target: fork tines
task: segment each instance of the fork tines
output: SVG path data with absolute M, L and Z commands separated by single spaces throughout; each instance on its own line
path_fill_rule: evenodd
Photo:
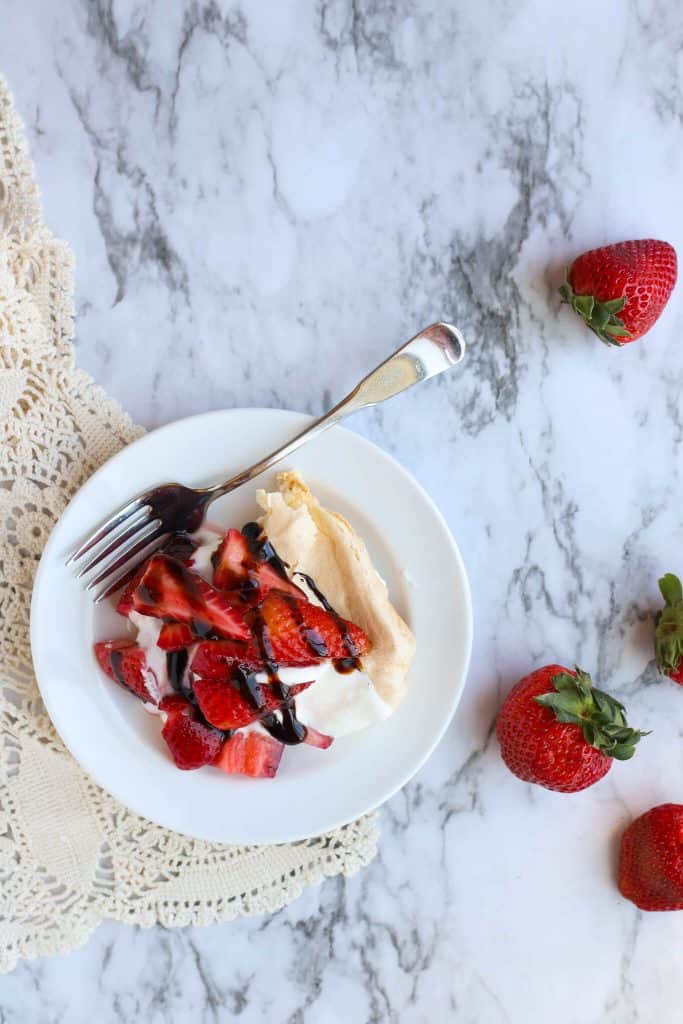
M 67 565 L 75 565 L 79 570 L 77 576 L 81 579 L 89 576 L 98 567 L 98 572 L 86 581 L 86 591 L 92 591 L 101 586 L 93 600 L 98 603 L 118 588 L 141 560 L 159 545 L 166 533 L 161 518 L 153 518 L 153 508 L 137 497 L 104 523 L 67 561 Z M 81 563 L 90 552 L 90 556 L 81 567 Z

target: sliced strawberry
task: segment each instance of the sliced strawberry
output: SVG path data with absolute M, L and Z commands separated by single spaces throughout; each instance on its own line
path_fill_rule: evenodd
M 272 588 L 286 592 L 299 599 L 305 599 L 304 593 L 268 563 L 253 555 L 246 537 L 239 531 L 232 529 L 225 536 L 214 557 L 214 585 L 221 590 L 227 590 L 252 584 L 256 598 L 263 599 Z
M 130 640 L 99 642 L 94 645 L 95 654 L 102 669 L 112 679 L 144 701 L 158 704 L 159 683 L 154 673 L 148 666 L 144 650 Z
M 171 622 L 163 625 L 160 631 L 157 641 L 157 646 L 162 649 L 168 651 L 176 651 L 191 645 L 195 639 L 190 627 L 187 623 Z
M 261 596 L 264 597 L 273 589 L 288 593 L 295 598 L 306 602 L 307 598 L 303 591 L 289 580 L 285 578 L 267 562 L 257 563 L 252 574 L 258 585 Z
M 325 657 L 336 658 L 361 655 L 369 649 L 370 643 L 364 632 L 357 626 L 317 606 L 271 591 L 257 611 L 252 613 L 252 625 L 257 636 L 261 636 L 261 647 L 271 660 L 283 665 L 302 665 Z
M 322 749 L 327 749 L 333 743 L 333 737 L 325 734 L 314 729 L 310 726 L 306 726 L 306 732 L 303 743 Z
M 193 673 L 203 678 L 221 680 L 225 681 L 232 675 L 233 669 L 237 666 L 253 671 L 258 670 L 264 667 L 255 644 L 228 640 L 204 641 L 198 645 L 190 666 Z
M 149 561 L 133 595 L 134 609 L 143 614 L 190 624 L 195 634 L 202 635 L 213 631 L 225 637 L 249 640 L 250 633 L 239 612 L 229 605 L 221 594 L 198 575 L 188 569 L 178 560 L 165 555 L 156 555 Z
M 214 585 L 220 589 L 228 589 L 239 586 L 248 576 L 248 563 L 251 556 L 247 538 L 239 531 L 235 529 L 229 529 L 213 556 L 214 572 Z
M 265 713 L 279 709 L 283 702 L 268 683 L 260 687 L 263 703 L 263 708 L 256 708 L 242 695 L 237 687 L 228 682 L 209 679 L 194 679 L 193 690 L 201 711 L 209 723 L 222 730 L 238 729 L 255 721 Z M 288 693 L 292 697 L 312 684 L 302 683 L 289 688 Z
M 147 567 L 148 561 L 144 561 L 130 577 L 122 593 L 116 606 L 117 612 L 122 615 L 127 616 L 134 608 L 133 596 L 139 583 L 142 578 Z
M 177 767 L 183 770 L 192 770 L 214 762 L 220 751 L 224 741 L 221 733 L 197 720 L 197 710 L 183 697 L 178 695 L 164 697 L 159 706 L 166 715 L 166 720 L 162 730 L 162 735 L 168 746 Z
M 242 733 L 238 732 L 225 742 L 214 762 L 215 766 L 229 774 L 242 774 L 253 777 L 273 778 L 277 772 L 283 752 L 283 745 L 271 737 L 258 732 Z

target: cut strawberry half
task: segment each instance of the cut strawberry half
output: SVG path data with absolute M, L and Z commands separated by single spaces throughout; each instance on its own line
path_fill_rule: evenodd
M 254 590 L 256 599 L 263 599 L 271 589 L 275 589 L 289 593 L 294 597 L 305 600 L 305 594 L 296 586 L 267 562 L 261 560 L 252 553 L 247 538 L 239 531 L 231 529 L 225 536 L 214 556 L 214 585 L 221 590 L 229 590 L 251 584 Z
M 258 732 L 243 733 L 238 731 L 225 743 L 214 761 L 215 766 L 228 774 L 243 774 L 251 777 L 272 778 L 276 775 L 283 752 L 283 745 L 271 737 Z
M 289 594 L 296 599 L 306 601 L 307 599 L 303 591 L 289 580 L 283 577 L 279 572 L 266 562 L 262 562 L 257 564 L 251 575 L 255 578 L 258 585 L 261 596 L 264 597 L 272 590 L 277 590 Z
M 238 688 L 229 682 L 217 681 L 210 679 L 195 679 L 193 683 L 193 691 L 202 714 L 211 725 L 223 730 L 239 729 L 258 719 L 264 714 L 279 709 L 284 702 L 268 683 L 259 687 L 263 702 L 262 708 L 256 708 L 240 692 Z M 292 698 L 312 684 L 302 683 L 289 688 L 288 693 Z
M 133 594 L 133 606 L 138 612 L 159 618 L 167 618 L 190 625 L 196 636 L 214 632 L 224 637 L 248 640 L 250 633 L 239 611 L 229 605 L 221 593 L 176 559 L 165 555 L 155 555 L 149 562 Z
M 262 656 L 266 653 L 269 659 L 283 665 L 304 665 L 323 658 L 341 658 L 361 655 L 369 649 L 370 643 L 366 635 L 358 626 L 306 601 L 297 600 L 273 590 L 268 595 L 258 610 L 251 613 L 251 621 L 257 637 L 261 636 Z
M 159 698 L 159 683 L 153 670 L 148 666 L 144 650 L 130 640 L 99 642 L 94 645 L 95 654 L 102 669 L 112 679 L 144 701 L 157 705 Z
M 134 610 L 134 606 L 133 597 L 139 583 L 143 576 L 149 562 L 146 561 L 134 571 L 127 582 L 116 606 L 116 611 L 123 616 L 128 616 L 130 612 Z
M 206 641 L 199 644 L 195 652 L 190 666 L 193 673 L 203 678 L 226 681 L 230 678 L 235 667 L 241 667 L 248 671 L 256 671 L 264 667 L 255 644 L 226 640 Z
M 222 734 L 197 719 L 196 709 L 181 695 L 166 696 L 159 705 L 166 718 L 162 731 L 162 735 L 168 746 L 177 767 L 183 770 L 193 770 L 214 762 L 220 752 L 224 742 Z
M 250 559 L 250 551 L 247 539 L 241 532 L 235 529 L 229 529 L 213 556 L 214 572 L 213 582 L 218 589 L 230 589 L 239 586 L 247 577 L 248 572 L 247 565 Z
M 188 623 L 172 622 L 163 625 L 160 631 L 157 641 L 157 646 L 163 650 L 168 651 L 176 651 L 191 645 L 195 640 L 193 633 Z

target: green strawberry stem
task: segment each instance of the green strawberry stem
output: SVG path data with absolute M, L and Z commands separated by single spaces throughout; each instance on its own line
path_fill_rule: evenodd
M 567 275 L 565 281 L 559 290 L 563 302 L 568 303 L 576 313 L 582 317 L 589 328 L 605 343 L 611 345 L 621 345 L 620 339 L 631 338 L 631 332 L 626 328 L 622 319 L 616 315 L 622 311 L 626 303 L 626 297 L 621 297 L 601 302 L 591 295 L 575 295 Z
M 683 657 L 683 588 L 678 577 L 670 573 L 663 576 L 659 581 L 659 587 L 666 604 L 659 613 L 656 620 L 655 641 L 655 652 L 658 668 L 663 674 L 668 675 L 679 670 Z
M 575 675 L 568 672 L 559 673 L 550 680 L 555 691 L 533 698 L 540 704 L 551 709 L 559 722 L 576 724 L 581 727 L 586 742 L 606 755 L 619 760 L 628 760 L 635 754 L 635 748 L 641 737 L 648 734 L 628 727 L 624 706 L 613 697 L 593 687 L 590 675 L 575 667 Z

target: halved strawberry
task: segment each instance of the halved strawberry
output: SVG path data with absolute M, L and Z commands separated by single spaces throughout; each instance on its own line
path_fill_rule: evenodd
M 165 555 L 156 555 L 149 561 L 133 595 L 134 609 L 143 614 L 190 624 L 195 634 L 201 635 L 213 631 L 225 637 L 249 640 L 250 633 L 239 612 L 228 604 L 221 594 L 198 575 L 188 569 L 178 560 Z
M 228 589 L 239 586 L 247 576 L 248 571 L 247 566 L 251 556 L 247 538 L 239 531 L 235 529 L 229 529 L 213 556 L 214 572 L 213 582 L 218 589 Z
M 318 731 L 307 725 L 306 727 L 306 733 L 303 742 L 309 745 L 322 749 L 327 749 L 333 743 L 333 737 Z
M 256 708 L 229 682 L 221 682 L 210 679 L 194 679 L 193 690 L 201 712 L 209 723 L 222 730 L 238 729 L 249 724 L 268 712 L 276 710 L 282 706 L 282 698 L 276 695 L 272 686 L 265 684 L 260 688 L 264 703 L 261 709 Z M 312 684 L 302 683 L 289 688 L 289 695 L 294 696 Z
M 370 643 L 366 635 L 358 626 L 306 601 L 295 600 L 273 590 L 268 595 L 258 610 L 252 614 L 253 625 L 258 636 L 260 619 L 265 625 L 264 642 L 272 648 L 272 659 L 282 665 L 302 665 L 324 657 L 337 658 L 363 654 L 369 649 Z
M 273 778 L 277 772 L 283 752 L 283 745 L 269 736 L 258 732 L 243 733 L 238 731 L 225 743 L 214 761 L 216 767 L 229 774 L 242 774 L 253 777 Z
M 148 666 L 144 650 L 133 642 L 124 640 L 95 643 L 94 648 L 95 654 L 101 667 L 108 676 L 143 700 L 154 704 L 158 704 L 159 684 L 155 674 Z
M 163 650 L 170 651 L 176 651 L 191 645 L 195 639 L 190 627 L 187 623 L 171 622 L 163 625 L 160 631 L 157 641 L 157 646 Z
M 144 561 L 130 577 L 122 593 L 116 606 L 116 611 L 120 614 L 126 616 L 134 609 L 133 596 L 138 585 L 143 576 L 149 561 Z
M 256 580 L 261 596 L 264 597 L 273 589 L 288 593 L 296 599 L 306 601 L 306 596 L 302 590 L 289 580 L 285 578 L 279 573 L 268 562 L 263 562 L 257 564 L 251 574 Z
M 255 590 L 254 598 L 261 600 L 273 588 L 289 593 L 294 597 L 305 600 L 305 594 L 267 562 L 259 560 L 258 556 L 252 554 L 247 538 L 239 531 L 231 529 L 225 536 L 214 556 L 214 585 L 221 590 L 227 590 L 251 583 Z
M 252 671 L 258 670 L 264 667 L 258 651 L 254 643 L 226 640 L 204 641 L 199 644 L 194 654 L 191 664 L 191 671 L 202 678 L 221 680 L 225 681 L 230 677 L 235 667 L 239 666 Z
M 183 770 L 192 770 L 214 762 L 220 752 L 224 742 L 222 734 L 216 730 L 197 720 L 197 710 L 183 697 L 178 695 L 164 697 L 159 706 L 167 717 L 162 730 L 162 735 L 168 746 L 177 767 Z

